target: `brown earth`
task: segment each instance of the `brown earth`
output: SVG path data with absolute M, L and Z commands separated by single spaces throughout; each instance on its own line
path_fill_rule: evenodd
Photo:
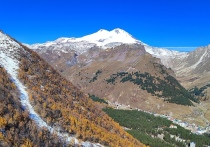
M 106 80 L 111 76 L 109 75 L 115 74 L 118 72 L 134 72 L 139 71 L 143 73 L 146 72 L 150 73 L 151 75 L 159 78 L 164 79 L 164 74 L 160 73 L 161 69 L 153 64 L 160 64 L 160 60 L 151 56 L 150 54 L 146 53 L 143 46 L 135 45 L 137 46 L 122 45 L 113 49 L 102 50 L 96 47 L 91 49 L 87 52 L 77 57 L 78 62 L 75 66 L 70 66 L 65 63 L 68 58 L 73 58 L 73 53 L 65 54 L 64 52 L 62 55 L 56 56 L 55 54 L 50 56 L 46 54 L 42 55 L 48 62 L 58 70 L 59 70 L 62 75 L 87 94 L 90 93 L 105 99 L 111 102 L 117 102 L 125 105 L 129 105 L 133 108 L 138 108 L 149 111 L 162 114 L 167 114 L 172 116 L 172 117 L 188 121 L 189 122 L 205 125 L 205 121 L 200 118 L 194 112 L 198 108 L 191 106 L 184 106 L 166 102 L 162 99 L 155 96 L 142 89 L 130 82 L 122 83 L 118 79 L 115 84 L 107 84 Z M 94 82 L 90 82 L 96 74 L 99 69 L 102 72 L 96 77 L 98 78 Z M 171 75 L 175 76 L 174 72 L 164 66 L 164 70 L 171 74 Z M 188 119 L 187 115 L 193 118 L 194 119 Z

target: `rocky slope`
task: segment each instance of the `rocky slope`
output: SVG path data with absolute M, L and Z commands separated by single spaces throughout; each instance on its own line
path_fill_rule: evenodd
M 80 55 L 78 58 L 79 63 L 71 67 L 65 66 L 60 66 L 56 69 L 59 69 L 65 77 L 66 77 L 71 81 L 76 84 L 80 87 L 87 93 L 95 94 L 101 97 L 110 97 L 111 101 L 116 101 L 118 96 L 118 100 L 120 100 L 119 95 L 121 95 L 123 100 L 117 101 L 121 103 L 127 99 L 129 105 L 129 98 L 125 98 L 133 92 L 125 90 L 123 94 L 118 93 L 124 90 L 128 83 L 134 83 L 134 85 L 131 84 L 129 88 L 134 87 L 138 88 L 140 86 L 140 90 L 143 95 L 147 93 L 146 99 L 150 95 L 158 96 L 164 98 L 166 95 L 165 100 L 172 97 L 172 95 L 168 95 L 166 94 L 169 89 L 164 88 L 163 83 L 166 82 L 167 87 L 171 87 L 170 86 L 169 76 L 171 79 L 174 72 L 160 64 L 160 60 L 154 58 L 145 51 L 144 46 L 136 44 L 137 45 L 121 45 L 112 49 L 101 51 L 96 48 L 90 50 L 84 54 Z M 134 82 L 130 79 L 133 74 Z M 177 85 L 173 85 L 177 88 L 179 87 L 178 83 Z M 125 82 L 121 80 L 128 78 Z M 177 89 L 173 89 L 174 93 Z M 137 81 L 138 77 L 140 81 Z M 151 82 L 149 78 L 152 78 Z M 187 95 L 183 97 L 188 97 Z M 138 76 L 142 76 L 141 78 Z M 122 73 L 122 75 L 119 74 Z M 160 87 L 157 86 L 160 85 Z
M 188 53 L 186 57 L 181 60 L 174 62 L 177 64 L 172 64 L 171 67 L 175 70 L 178 77 L 185 76 L 185 77 L 190 76 L 193 78 L 197 75 L 200 81 L 199 76 L 204 76 L 204 74 L 208 74 L 208 73 L 210 69 L 209 64 L 210 50 L 210 46 L 205 46 L 207 47 L 201 47 L 193 51 Z M 190 83 L 194 81 L 194 80 L 189 81 L 189 83 L 192 87 L 193 86 L 195 85 L 192 83 Z M 197 83 L 196 80 L 195 82 Z

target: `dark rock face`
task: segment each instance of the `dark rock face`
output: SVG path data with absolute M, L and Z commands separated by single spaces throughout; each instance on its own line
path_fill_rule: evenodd
M 71 60 L 66 61 L 66 65 L 71 66 L 69 67 L 76 65 L 78 62 L 77 56 L 78 56 L 75 52 L 74 55 L 69 59 Z

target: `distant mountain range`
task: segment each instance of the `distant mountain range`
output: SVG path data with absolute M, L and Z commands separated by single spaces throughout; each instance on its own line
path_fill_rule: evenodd
M 111 31 L 104 30 L 102 29 L 95 33 L 79 38 L 65 38 L 63 37 L 58 39 L 54 41 L 49 41 L 45 43 L 41 44 L 34 44 L 30 45 L 26 44 L 25 45 L 32 49 L 36 50 L 38 53 L 42 54 L 46 52 L 54 52 L 58 55 L 62 53 L 65 53 L 74 52 L 77 54 L 81 54 L 88 51 L 90 48 L 94 47 L 98 47 L 102 49 L 113 48 L 122 44 L 139 44 L 144 46 L 146 51 L 155 57 L 159 58 L 161 59 L 163 64 L 169 67 L 170 67 L 168 61 L 174 58 L 185 58 L 189 54 L 185 52 L 180 52 L 178 51 L 161 48 L 153 47 L 146 44 L 141 41 L 136 39 L 131 35 L 125 31 L 121 29 L 118 28 Z
M 153 47 L 146 44 L 141 41 L 136 39 L 131 35 L 125 31 L 118 28 L 111 31 L 104 30 L 102 29 L 95 33 L 79 38 L 60 38 L 54 41 L 50 41 L 42 44 L 25 45 L 32 49 L 33 49 L 45 58 L 48 62 L 53 63 L 59 57 L 64 54 L 71 54 L 75 53 L 79 55 L 86 52 L 93 47 L 97 47 L 103 50 L 110 48 L 113 48 L 122 44 L 136 44 L 143 45 L 146 51 L 153 56 L 161 59 L 161 63 L 167 67 L 169 67 L 173 69 L 179 81 L 187 88 L 192 88 L 196 86 L 202 86 L 202 83 L 208 84 L 209 80 L 206 76 L 209 70 L 208 67 L 209 50 L 209 46 L 199 48 L 193 51 L 189 52 L 181 52 L 167 49 L 163 48 Z M 65 56 L 63 60 L 69 61 L 73 59 L 66 59 Z
M 109 31 L 102 29 L 95 33 L 79 38 L 65 38 L 63 37 L 58 39 L 54 41 L 49 41 L 45 43 L 41 44 L 34 44 L 30 45 L 26 44 L 25 45 L 32 49 L 37 50 L 41 52 L 45 52 L 48 50 L 53 50 L 66 53 L 66 52 L 73 51 L 77 53 L 77 54 L 81 54 L 85 52 L 89 49 L 96 46 L 103 49 L 112 48 L 118 46 L 122 44 L 140 44 L 145 46 L 145 50 L 149 53 L 155 56 L 159 57 L 166 56 L 170 56 L 170 57 L 182 55 L 184 54 L 177 51 L 165 49 L 163 48 L 152 47 L 146 44 L 141 41 L 136 39 L 131 35 L 125 31 L 121 29 L 118 28 L 111 31 Z
M 95 33 L 79 38 L 58 38 L 58 39 L 54 41 L 50 41 L 42 44 L 34 44 L 30 45 L 26 44 L 25 45 L 42 55 L 45 56 L 45 54 L 50 54 L 54 56 L 59 56 L 62 54 L 75 53 L 79 55 L 86 52 L 90 49 L 94 47 L 97 47 L 103 50 L 110 48 L 113 48 L 122 44 L 136 44 L 143 45 L 146 51 L 155 57 L 160 58 L 162 62 L 165 66 L 170 67 L 171 60 L 175 58 L 182 59 L 188 56 L 188 53 L 175 51 L 162 48 L 152 47 L 146 44 L 141 41 L 136 39 L 131 35 L 125 31 L 121 29 L 118 28 L 111 31 L 104 30 L 102 29 Z M 54 61 L 49 61 L 52 62 Z

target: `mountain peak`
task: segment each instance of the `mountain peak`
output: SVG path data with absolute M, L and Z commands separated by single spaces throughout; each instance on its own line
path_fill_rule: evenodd
M 114 29 L 110 31 L 109 31 L 105 29 L 101 29 L 97 32 L 110 32 L 108 33 L 113 32 L 114 32 L 118 34 L 119 33 L 128 33 L 124 30 L 119 28 L 116 28 Z
M 130 34 L 128 33 L 122 29 L 118 28 L 115 29 L 110 32 L 114 32 L 118 34 L 123 33 L 125 33 Z
M 5 34 L 1 31 L 0 32 L 0 48 L 7 48 L 7 50 L 12 51 L 18 48 L 20 48 L 20 45 L 12 39 L 7 35 Z
M 136 44 L 134 43 L 142 44 L 142 42 L 136 39 L 131 35 L 122 29 L 118 28 L 116 28 L 110 31 L 103 29 L 101 29 L 94 33 L 78 38 L 65 38 L 63 37 L 51 42 L 47 42 L 42 44 L 28 45 L 30 47 L 28 48 L 37 49 L 40 47 L 41 50 L 46 47 L 46 48 L 51 47 L 51 50 L 53 47 L 58 48 L 57 46 L 59 43 L 59 47 L 71 46 L 71 49 L 75 49 L 77 53 L 82 53 L 86 51 L 89 48 L 96 46 L 103 48 L 103 49 L 110 48 L 118 46 L 122 44 Z
M 101 29 L 97 32 L 108 32 L 108 31 L 104 29 Z
M 84 41 L 96 44 L 98 46 L 105 48 L 108 44 L 119 43 L 124 44 L 122 43 L 129 44 L 137 43 L 140 41 L 138 41 L 130 35 L 130 34 L 123 30 L 119 28 L 117 28 L 111 31 L 109 31 L 102 29 L 101 29 L 95 33 L 79 38 L 78 38 L 74 41 Z

